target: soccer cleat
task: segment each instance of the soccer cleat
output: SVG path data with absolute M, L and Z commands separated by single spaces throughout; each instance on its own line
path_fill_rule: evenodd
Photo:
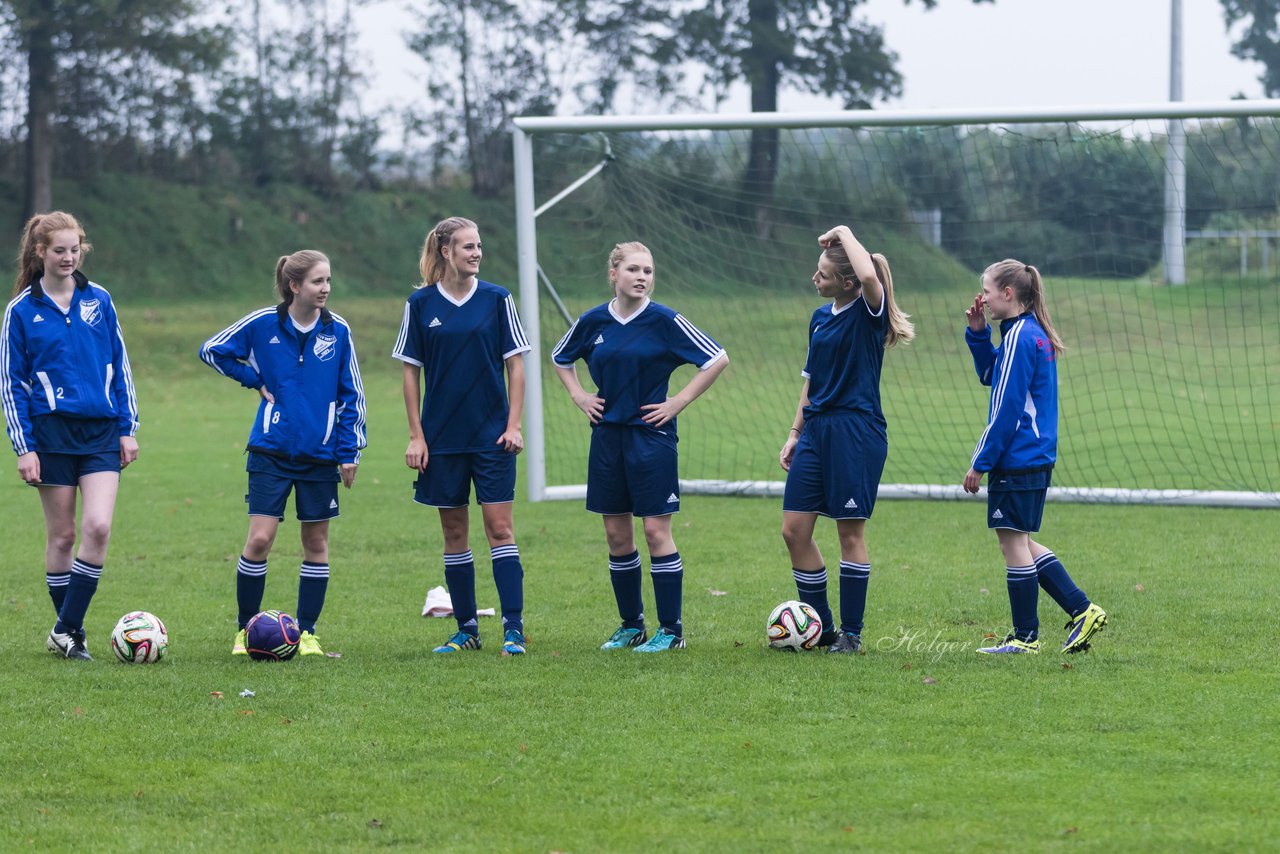
M 62 633 L 51 630 L 47 640 L 47 646 L 50 651 L 64 658 L 78 660 L 91 661 L 92 658 L 87 649 L 84 630 Z
M 1068 632 L 1068 636 L 1062 648 L 1062 653 L 1073 653 L 1087 651 L 1090 645 L 1089 641 L 1107 625 L 1107 615 L 1099 606 L 1091 603 L 1082 613 L 1069 620 L 1064 627 Z
M 245 629 L 241 628 L 236 633 L 231 654 L 234 655 L 247 655 L 247 634 Z
M 603 650 L 612 650 L 638 646 L 646 641 L 648 637 L 644 629 L 630 628 L 622 626 L 599 648 Z
M 989 647 L 979 648 L 975 651 L 984 654 L 1038 654 L 1040 650 L 1040 643 L 1038 639 L 1030 641 L 1024 641 L 1011 634 L 998 644 Z
M 432 652 L 444 654 L 454 653 L 466 650 L 477 650 L 481 648 L 481 642 L 479 636 L 470 634 L 464 631 L 459 630 L 443 644 L 434 648 Z
M 820 635 L 816 646 L 820 648 L 823 647 L 830 647 L 837 641 L 841 634 L 840 630 L 832 629 L 827 631 L 823 631 Z
M 827 649 L 827 654 L 862 654 L 862 644 L 860 635 L 850 632 L 840 631 L 837 638 Z
M 521 655 L 526 653 L 526 640 L 521 630 L 517 629 L 508 629 L 505 633 L 501 651 L 501 655 L 506 656 Z
M 303 630 L 300 635 L 297 652 L 298 655 L 323 655 L 324 651 L 319 644 L 317 637 L 311 632 Z
M 652 653 L 661 652 L 673 649 L 685 649 L 685 641 L 683 637 L 676 635 L 665 628 L 660 628 L 648 641 L 635 647 L 634 652 L 641 653 Z

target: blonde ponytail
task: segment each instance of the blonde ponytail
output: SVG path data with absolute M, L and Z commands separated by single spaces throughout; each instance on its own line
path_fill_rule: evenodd
M 39 247 L 47 247 L 51 236 L 54 232 L 64 230 L 74 230 L 80 239 L 81 264 L 86 255 L 92 250 L 92 245 L 86 241 L 84 230 L 73 215 L 62 211 L 54 211 L 47 214 L 38 214 L 31 217 L 24 226 L 17 261 L 18 271 L 12 296 L 15 296 L 44 273 L 44 263 L 37 251 Z
M 892 276 L 887 260 L 884 255 L 877 253 L 871 256 L 878 277 L 883 287 L 884 295 L 884 309 L 886 313 L 887 323 L 884 339 L 885 348 L 890 348 L 900 343 L 906 344 L 915 338 L 914 326 L 907 315 L 900 309 L 895 301 Z
M 1043 280 L 1037 268 L 1015 259 L 1006 259 L 989 266 L 983 273 L 999 288 L 1009 287 L 1013 290 L 1016 298 L 1032 313 L 1045 333 L 1053 348 L 1055 355 L 1060 355 L 1066 348 L 1061 338 L 1053 327 L 1046 301 Z
M 466 228 L 479 229 L 475 222 L 462 217 L 449 217 L 439 222 L 428 234 L 424 242 L 419 263 L 421 281 L 418 287 L 423 287 L 439 282 L 445 273 L 446 263 L 442 253 L 443 247 L 451 246 L 454 232 Z

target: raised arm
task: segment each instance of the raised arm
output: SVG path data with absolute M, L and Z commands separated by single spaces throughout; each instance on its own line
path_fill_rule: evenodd
M 870 254 L 856 238 L 849 227 L 840 224 L 819 237 L 821 247 L 826 248 L 838 242 L 844 249 L 861 284 L 863 297 L 869 310 L 874 314 L 878 314 L 883 303 L 884 295 L 883 285 L 880 281 Z

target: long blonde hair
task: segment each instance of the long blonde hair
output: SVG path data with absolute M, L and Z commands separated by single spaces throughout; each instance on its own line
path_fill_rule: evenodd
M 1052 325 L 1045 298 L 1045 293 L 1042 278 L 1037 268 L 1014 259 L 1005 259 L 989 266 L 984 272 L 998 288 L 1012 288 L 1016 297 L 1027 309 L 1031 311 L 1046 334 L 1054 350 L 1055 355 L 1060 354 L 1066 349 L 1062 340 Z
M 440 281 L 446 268 L 446 263 L 442 253 L 443 247 L 451 246 L 455 232 L 467 228 L 479 229 L 476 223 L 468 219 L 455 216 L 440 221 L 428 234 L 424 242 L 419 263 L 421 282 L 417 287 L 423 287 Z
M 907 315 L 898 306 L 895 301 L 891 271 L 884 255 L 878 253 L 870 255 L 878 277 L 883 287 L 886 317 L 888 321 L 884 336 L 884 346 L 889 349 L 899 343 L 905 344 L 910 342 L 915 336 L 914 326 Z M 837 277 L 842 281 L 849 280 L 858 281 L 851 261 L 842 244 L 836 242 L 824 250 L 824 255 L 835 265 Z
M 31 217 L 24 226 L 17 261 L 18 271 L 12 296 L 16 296 L 24 288 L 42 275 L 44 270 L 44 263 L 36 249 L 47 247 L 51 236 L 55 231 L 72 230 L 79 236 L 81 261 L 92 249 L 92 245 L 86 241 L 84 230 L 72 214 L 61 211 L 54 211 L 46 214 L 38 214 Z
M 312 268 L 321 263 L 329 263 L 327 256 L 317 250 L 301 250 L 289 255 L 280 257 L 277 262 L 275 277 L 275 288 L 279 297 L 285 305 L 290 305 L 295 296 L 289 286 L 290 282 L 303 282 L 307 274 Z

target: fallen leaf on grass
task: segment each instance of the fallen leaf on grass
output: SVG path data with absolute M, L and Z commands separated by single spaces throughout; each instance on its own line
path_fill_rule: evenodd
M 246 716 L 250 716 L 254 714 L 254 711 L 251 709 L 243 709 L 238 711 L 240 715 Z
M 852 833 L 854 830 L 853 826 L 847 825 L 842 828 L 843 832 Z
M 1065 829 L 1063 832 L 1064 835 L 1068 835 L 1076 833 L 1078 830 L 1078 828 L 1074 826 Z
M 76 706 L 73 711 L 75 715 L 79 716 L 83 716 L 84 713 L 82 707 Z
M 142 799 L 144 792 L 140 787 L 134 794 L 135 799 Z
M 903 665 L 900 669 L 905 670 L 909 670 L 913 669 L 913 665 L 912 664 L 908 662 Z
M 1145 591 L 1145 586 L 1140 583 L 1134 585 L 1135 591 L 1140 593 Z
M 989 595 L 990 591 L 986 588 L 980 588 L 980 594 L 985 595 Z
M 368 827 L 376 829 L 382 827 L 382 822 L 375 818 L 368 821 Z
M 712 588 L 707 588 L 708 593 L 712 596 L 718 597 L 727 595 L 727 591 L 719 590 Z
M 990 633 L 986 633 L 982 636 L 984 640 L 996 639 L 998 637 L 994 634 Z
M 50 815 L 51 811 L 48 807 L 42 807 L 38 808 L 37 812 L 41 815 L 47 816 Z
M 1063 662 L 1062 664 L 1062 668 L 1065 669 L 1070 670 L 1068 669 L 1073 669 L 1073 665 L 1071 663 L 1067 662 Z
M 524 743 L 520 743 L 518 749 L 520 753 L 525 753 L 527 749 L 527 745 Z
M 750 742 L 748 741 L 743 743 L 743 747 L 746 748 L 750 748 L 751 746 Z
M 216 700 L 220 700 L 224 698 L 224 695 L 222 691 L 211 691 L 210 694 L 211 698 Z
M 283 725 L 289 725 L 292 723 L 291 719 L 286 718 L 282 718 L 279 722 Z
M 932 677 L 927 676 L 922 679 L 923 684 L 927 685 L 931 685 L 936 684 L 938 680 Z
M 735 639 L 734 644 L 735 648 L 744 646 L 743 642 L 737 641 Z

